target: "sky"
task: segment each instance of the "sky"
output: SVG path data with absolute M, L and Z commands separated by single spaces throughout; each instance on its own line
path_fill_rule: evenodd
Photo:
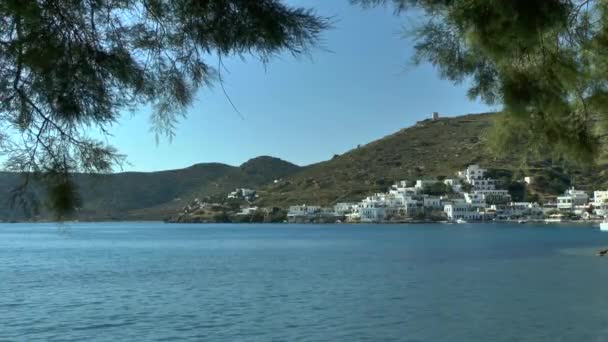
M 301 165 L 305 165 L 329 159 L 335 154 L 341 154 L 361 144 L 365 144 L 428 118 L 436 111 L 442 116 L 453 116 L 492 110 L 480 102 L 470 101 L 466 96 L 466 85 L 457 86 L 449 81 L 440 79 L 437 71 L 430 65 L 414 66 L 411 62 L 413 41 L 403 35 L 404 27 L 410 27 L 416 19 L 416 13 L 397 17 L 390 8 L 363 9 L 349 4 L 349 0 L 287 0 L 290 5 L 315 8 L 320 15 L 334 18 L 333 28 L 323 34 L 321 44 L 307 56 L 295 57 L 289 54 L 280 55 L 265 65 L 255 58 L 222 58 L 226 69 L 222 71 L 224 88 L 242 115 L 235 111 L 219 85 L 199 90 L 195 101 L 177 127 L 176 134 L 172 141 L 161 139 L 158 144 L 150 131 L 149 108 L 142 108 L 135 112 L 126 114 L 110 130 L 113 135 L 108 141 L 126 155 L 128 163 L 123 170 L 152 171 L 182 168 L 198 163 L 219 162 L 237 166 L 256 156 L 269 155 Z

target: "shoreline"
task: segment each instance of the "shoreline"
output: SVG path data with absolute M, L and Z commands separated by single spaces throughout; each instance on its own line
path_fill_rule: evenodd
M 187 225 L 198 224 L 219 224 L 242 225 L 267 224 L 270 225 L 348 225 L 363 225 L 367 224 L 378 225 L 393 225 L 416 224 L 442 224 L 451 225 L 482 224 L 506 224 L 529 225 L 538 225 L 542 224 L 561 225 L 593 226 L 597 226 L 603 221 L 602 219 L 580 220 L 564 220 L 560 222 L 546 222 L 543 220 L 526 220 L 526 222 L 520 222 L 516 220 L 477 221 L 469 221 L 465 223 L 459 223 L 448 221 L 413 220 L 409 221 L 379 222 L 198 222 L 194 221 L 188 222 L 187 221 L 175 222 L 163 220 L 140 220 L 104 220 L 72 220 L 60 221 L 50 220 L 28 221 L 8 221 L 0 222 L 0 224 L 39 224 L 52 223 L 63 224 L 86 223 L 119 223 L 123 222 L 134 223 L 148 223 L 162 222 L 166 224 L 183 224 Z

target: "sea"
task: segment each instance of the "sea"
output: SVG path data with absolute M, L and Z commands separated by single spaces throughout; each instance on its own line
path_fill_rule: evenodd
M 153 222 L 122 223 L 0 224 L 0 341 L 608 341 L 608 257 L 597 257 L 598 250 L 608 247 L 608 234 L 593 226 L 530 224 L 294 225 L 168 224 Z

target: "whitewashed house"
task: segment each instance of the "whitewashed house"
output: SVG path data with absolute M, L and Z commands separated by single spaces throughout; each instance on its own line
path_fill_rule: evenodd
M 334 207 L 334 213 L 338 216 L 344 216 L 355 211 L 357 207 L 357 203 L 343 202 L 345 203 L 337 203 Z
M 494 179 L 484 178 L 482 179 L 471 179 L 470 183 L 474 190 L 495 190 L 496 188 L 496 182 Z
M 485 196 L 482 196 L 484 195 L 473 192 L 469 193 L 464 193 L 464 198 L 467 204 L 468 204 L 473 207 L 478 208 L 485 208 L 486 206 Z
M 576 207 L 581 207 L 587 205 L 589 199 L 588 194 L 581 190 L 575 190 L 573 186 L 571 189 L 566 190 L 562 196 L 557 197 L 557 207 L 559 210 L 570 211 L 575 211 Z
M 593 203 L 594 209 L 594 213 L 599 216 L 607 216 L 608 214 L 608 191 L 594 191 L 594 198 Z
M 422 207 L 423 203 L 419 201 L 411 195 L 395 195 L 392 199 L 387 205 L 387 215 L 393 216 L 407 217 L 415 215 Z
M 508 190 L 495 189 L 491 190 L 475 190 L 471 192 L 477 197 L 482 197 L 486 203 L 491 202 L 508 202 L 512 199 L 508 191 Z
M 359 213 L 360 221 L 363 222 L 380 222 L 384 220 L 386 216 L 385 209 L 385 207 L 379 207 L 364 207 L 359 209 Z
M 287 216 L 290 217 L 309 216 L 313 216 L 320 212 L 322 207 L 318 206 L 310 206 L 303 204 L 305 205 L 302 205 L 290 206 L 288 212 Z
M 512 219 L 524 217 L 539 218 L 543 216 L 543 209 L 538 203 L 524 202 L 513 202 L 503 205 L 491 205 L 490 208 L 491 210 L 495 211 L 497 218 L 502 219 Z
M 414 215 L 419 212 L 420 208 L 420 202 L 410 197 L 404 199 L 403 206 L 400 212 L 400 215 L 410 217 Z
M 594 199 L 593 204 L 596 206 L 598 206 L 605 203 L 608 203 L 608 191 L 594 191 Z
M 409 196 L 415 195 L 418 191 L 418 189 L 414 187 L 407 187 L 407 182 L 405 181 L 401 181 L 391 186 L 389 190 L 389 194 L 394 195 L 411 195 Z
M 473 179 L 474 180 L 480 180 L 484 178 L 487 172 L 487 169 L 482 169 L 484 168 L 479 167 L 479 165 L 469 165 L 466 170 L 462 171 L 459 171 L 458 174 L 459 178 L 465 179 L 468 183 L 471 183 Z
M 475 190 L 469 193 L 465 193 L 464 196 L 466 202 L 474 207 L 479 208 L 486 208 L 487 204 L 490 203 L 497 202 L 506 203 L 510 201 L 511 197 L 508 190 L 495 190 Z
M 403 217 L 410 216 L 416 213 L 422 204 L 416 200 L 408 192 L 395 191 L 388 193 L 379 193 L 362 200 L 358 207 L 358 211 L 361 222 L 380 222 L 395 217 Z
M 433 209 L 441 209 L 442 207 L 441 202 L 441 198 L 439 197 L 429 196 L 425 196 L 423 199 L 423 204 L 424 208 Z
M 323 208 L 318 206 L 299 205 L 301 206 L 291 206 L 287 214 L 287 218 L 288 222 L 293 223 L 309 223 L 313 222 L 322 223 L 330 223 L 335 222 L 336 218 L 333 207 L 327 208 Z
M 358 211 L 359 213 L 359 217 L 361 222 L 379 222 L 384 220 L 386 215 L 385 210 L 386 204 L 381 197 L 377 196 L 370 196 L 365 199 L 360 203 Z
M 226 197 L 229 199 L 242 199 L 251 200 L 255 198 L 256 196 L 256 190 L 244 188 L 238 188 L 234 191 L 230 192 L 228 196 Z
M 240 216 L 245 216 L 254 214 L 259 208 L 257 207 L 246 207 L 248 208 L 243 208 L 235 215 Z
M 456 202 L 444 205 L 444 210 L 449 220 L 456 220 L 460 219 L 467 220 L 481 220 L 482 216 L 477 208 L 468 203 Z

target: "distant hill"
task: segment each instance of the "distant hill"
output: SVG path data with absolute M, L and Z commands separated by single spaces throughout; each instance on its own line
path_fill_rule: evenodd
M 396 181 L 453 176 L 455 172 L 475 163 L 493 170 L 495 176 L 507 183 L 521 180 L 525 176 L 534 176 L 535 184 L 525 189 L 528 193 L 541 199 L 558 194 L 571 185 L 588 191 L 608 187 L 608 168 L 600 167 L 588 168 L 548 159 L 528 160 L 524 168 L 518 156 L 524 149 L 524 144 L 512 146 L 510 155 L 497 158 L 488 150 L 484 139 L 499 114 L 475 114 L 436 120 L 426 120 L 323 162 L 301 167 L 277 158 L 263 156 L 252 159 L 237 167 L 218 163 L 197 164 L 185 169 L 156 172 L 129 172 L 104 175 L 92 175 L 78 174 L 76 178 L 84 203 L 79 215 L 80 220 L 158 220 L 174 215 L 195 197 L 202 198 L 208 197 L 225 198 L 226 194 L 238 187 L 256 188 L 260 197 L 254 205 L 285 208 L 290 205 L 303 203 L 329 205 L 342 201 L 357 201 L 372 193 L 385 190 Z M 19 184 L 20 176 L 12 173 L 0 173 L 0 220 L 21 220 L 25 216 L 22 210 L 10 208 L 7 200 L 9 191 Z
M 518 153 L 522 152 L 523 146 L 512 146 L 512 154 L 498 158 L 487 149 L 484 140 L 485 136 L 498 114 L 475 114 L 449 118 L 442 118 L 436 121 L 424 120 L 411 127 L 403 129 L 395 133 L 357 148 L 326 161 L 306 167 L 279 183 L 267 185 L 260 193 L 260 204 L 272 206 L 308 203 L 313 204 L 330 205 L 340 201 L 358 200 L 374 192 L 383 191 L 396 181 L 432 178 L 439 176 L 452 177 L 456 171 L 460 170 L 471 164 L 479 165 L 503 171 L 498 173 L 512 179 L 521 179 L 525 175 L 535 176 L 538 183 L 528 189 L 541 197 L 555 195 L 569 187 L 572 178 L 576 186 L 587 190 L 606 185 L 607 176 L 600 168 L 566 167 L 564 163 L 553 161 L 549 159 L 529 160 L 523 169 Z
M 195 197 L 216 196 L 223 196 L 238 187 L 257 188 L 298 171 L 301 167 L 277 158 L 263 156 L 252 159 L 238 167 L 217 163 L 197 164 L 184 169 L 155 172 L 130 172 L 102 175 L 79 174 L 75 177 L 83 202 L 83 207 L 80 211 L 79 219 L 88 220 L 161 219 L 174 213 Z M 0 197 L 8 198 L 9 191 L 20 183 L 19 175 L 8 173 L 0 173 L 0 186 L 5 192 L 4 197 L 0 192 Z M 9 206 L 8 201 L 0 201 L 0 218 L 5 220 L 16 219 L 23 219 L 23 212 L 18 208 L 14 209 Z

